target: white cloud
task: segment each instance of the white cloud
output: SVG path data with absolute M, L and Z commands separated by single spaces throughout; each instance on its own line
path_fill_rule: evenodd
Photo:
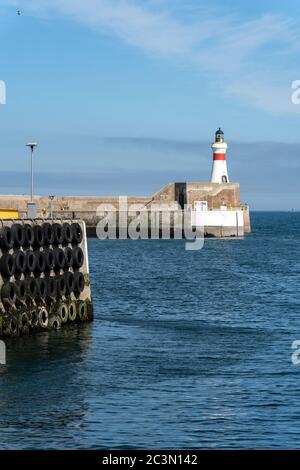
M 140 1 L 128 0 L 26 0 L 0 0 L 0 4 L 18 5 L 36 15 L 64 15 L 101 33 L 112 35 L 145 52 L 191 63 L 207 74 L 213 85 L 217 82 L 225 95 L 229 95 L 248 105 L 273 113 L 300 112 L 300 107 L 291 104 L 291 82 L 298 78 L 296 70 L 290 70 L 288 66 L 299 52 L 299 28 L 294 19 L 279 15 L 266 15 L 253 19 L 245 19 L 231 14 L 227 14 L 223 11 L 217 14 L 215 10 L 209 14 L 209 8 L 195 8 L 192 16 L 190 8 L 193 3 L 186 1 L 180 8 L 181 14 L 165 0 Z

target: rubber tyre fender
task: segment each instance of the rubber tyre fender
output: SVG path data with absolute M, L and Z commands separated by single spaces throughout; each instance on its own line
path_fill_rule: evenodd
M 49 324 L 49 315 L 47 309 L 44 307 L 40 307 L 38 310 L 38 323 L 40 327 L 41 328 L 46 330 Z
M 16 288 L 16 297 L 19 302 L 23 303 L 26 301 L 27 295 L 26 284 L 24 280 L 21 280 L 15 284 Z
M 74 322 L 75 321 L 77 317 L 77 313 L 76 304 L 75 302 L 70 302 L 70 304 L 68 306 L 68 317 L 70 322 Z
M 63 302 L 62 304 L 61 302 L 58 308 L 57 313 L 61 320 L 62 325 L 68 321 L 68 308 L 67 304 Z
M 29 329 L 30 323 L 28 314 L 24 311 L 20 311 L 18 317 L 19 331 L 23 334 L 27 334 L 29 333 Z
M 14 233 L 12 228 L 5 226 L 7 227 L 3 227 L 0 231 L 0 246 L 2 250 L 7 250 L 11 249 L 14 245 Z
M 53 225 L 49 223 L 45 223 L 42 227 L 44 234 L 44 244 L 47 245 L 52 245 L 54 241 L 54 234 L 52 226 Z
M 25 251 L 19 250 L 14 253 L 15 268 L 15 272 L 19 274 L 21 274 L 25 272 L 26 271 L 27 263 Z
M 35 300 L 38 294 L 38 288 L 36 280 L 34 277 L 30 277 L 26 279 L 25 278 L 26 291 L 27 297 L 32 300 Z
M 64 249 L 65 259 L 65 268 L 67 269 L 72 267 L 73 265 L 73 249 L 68 246 Z
M 57 282 L 55 277 L 54 276 L 50 276 L 46 278 L 47 286 L 47 292 L 48 298 L 52 299 L 56 298 L 57 294 Z
M 34 233 L 34 246 L 37 247 L 41 247 L 44 245 L 45 239 L 44 233 L 43 229 L 41 225 L 34 225 L 33 229 Z
M 81 247 L 76 247 L 72 250 L 73 260 L 73 267 L 79 269 L 77 268 L 81 268 L 84 262 L 84 258 L 83 249 L 82 251 Z
M 74 292 L 78 295 L 80 295 L 83 291 L 85 287 L 85 279 L 83 273 L 79 272 L 75 272 L 77 273 L 74 273 Z
M 81 243 L 83 238 L 83 234 L 82 229 L 79 223 L 74 223 L 71 225 L 72 231 L 72 243 L 76 244 L 80 244 Z
M 63 269 L 65 265 L 65 257 L 64 250 L 61 248 L 56 248 L 52 251 L 54 251 L 55 267 L 57 269 Z
M 50 329 L 59 330 L 61 327 L 61 320 L 59 316 L 57 315 L 53 315 L 55 316 L 50 316 L 48 325 Z
M 32 325 L 33 317 L 33 310 L 29 310 L 27 309 L 25 310 L 28 318 L 28 323 L 29 329 Z
M 56 223 L 54 223 L 52 227 L 53 229 L 54 236 L 54 240 L 53 244 L 58 245 L 63 243 L 64 239 L 64 233 L 62 224 Z
M 34 272 L 36 268 L 36 258 L 33 250 L 28 250 L 25 252 L 26 256 L 26 272 Z
M 34 243 L 35 238 L 34 234 L 34 230 L 31 224 L 25 224 L 24 227 L 25 240 L 24 241 L 24 246 L 32 246 Z
M 3 332 L 5 336 L 14 337 L 15 337 L 19 336 L 19 332 L 17 319 L 13 316 L 10 316 L 5 318 L 3 328 Z
M 62 297 L 66 294 L 66 284 L 65 279 L 63 275 L 59 275 L 61 276 L 57 276 L 57 297 L 61 298 Z
M 63 223 L 64 241 L 64 243 L 72 243 L 73 238 L 73 234 L 72 227 L 69 223 Z
M 40 273 L 44 272 L 46 267 L 46 262 L 44 252 L 39 250 L 35 250 L 37 251 L 34 251 L 35 261 L 36 261 L 35 272 Z
M 66 292 L 67 294 L 71 294 L 74 290 L 75 283 L 74 278 L 74 274 L 71 272 L 65 272 L 63 276 L 65 280 L 66 288 Z
M 9 277 L 13 275 L 15 271 L 15 260 L 13 256 L 9 253 L 5 253 L 1 256 L 0 261 L 0 271 L 3 277 Z
M 85 302 L 80 300 L 77 303 L 77 316 L 80 321 L 86 321 L 87 319 L 87 306 Z
M 31 315 L 30 325 L 31 329 L 38 329 L 39 325 L 39 311 L 36 309 L 32 309 L 34 310 L 30 311 Z
M 38 298 L 44 300 L 47 298 L 48 294 L 48 286 L 47 282 L 45 278 L 40 278 L 36 279 L 38 291 Z
M 19 223 L 17 223 L 12 226 L 12 228 L 14 236 L 14 246 L 19 247 L 23 246 L 25 241 L 25 234 L 23 225 Z
M 50 271 L 54 269 L 55 265 L 54 251 L 52 249 L 48 248 L 47 248 L 42 252 L 44 252 L 45 260 L 45 271 Z
M 7 283 L 4 283 L 1 289 L 1 298 L 3 303 L 6 304 L 10 305 L 10 306 L 15 304 L 16 300 L 16 287 L 14 283 L 10 282 L 5 282 Z

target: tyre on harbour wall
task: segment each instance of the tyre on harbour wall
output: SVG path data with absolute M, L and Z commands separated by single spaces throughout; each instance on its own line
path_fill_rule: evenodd
M 0 337 L 10 336 L 14 337 L 51 329 L 57 330 L 67 323 L 93 321 L 93 310 L 90 284 L 88 255 L 85 223 L 81 220 L 39 219 L 29 220 L 25 219 L 11 220 L 0 218 Z

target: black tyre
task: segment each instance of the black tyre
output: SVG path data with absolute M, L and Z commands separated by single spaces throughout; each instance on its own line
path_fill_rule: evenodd
M 16 316 L 7 316 L 5 320 L 3 326 L 3 332 L 5 336 L 14 337 L 20 336 L 19 335 L 18 323 L 17 318 L 14 317 Z
M 78 295 L 82 293 L 85 287 L 85 281 L 84 276 L 81 272 L 77 272 L 75 273 L 74 274 L 74 292 Z
M 39 326 L 38 311 L 37 309 L 32 309 L 34 310 L 30 310 L 29 312 L 31 316 L 30 327 L 31 330 L 38 330 Z
M 16 296 L 18 301 L 22 303 L 24 303 L 26 300 L 26 295 L 27 297 L 26 290 L 26 285 L 24 280 L 22 280 L 17 283 L 16 284 Z
M 26 292 L 28 299 L 29 297 L 32 301 L 33 300 L 37 297 L 38 293 L 38 286 L 35 278 L 31 277 L 25 279 Z
M 29 224 L 25 224 L 24 227 L 25 240 L 24 241 L 24 246 L 32 246 L 34 243 L 34 239 L 35 239 L 34 235 L 34 231 L 32 226 Z
M 75 302 L 71 302 L 68 307 L 68 313 L 69 321 L 74 322 L 76 320 L 77 314 L 76 304 Z
M 8 250 L 12 248 L 14 244 L 14 233 L 12 228 L 8 227 L 3 227 L 0 231 L 0 246 L 2 250 Z
M 52 226 L 53 225 L 49 223 L 45 223 L 42 227 L 44 234 L 44 243 L 45 245 L 49 245 L 53 244 L 54 240 L 54 234 Z
M 72 248 L 68 247 L 66 247 L 64 251 L 65 257 L 65 268 L 69 268 L 73 266 L 73 252 Z
M 84 260 L 84 256 L 83 251 L 80 247 L 76 247 L 72 250 L 73 260 L 73 266 L 74 268 L 78 268 L 82 267 Z
M 47 295 L 50 299 L 54 299 L 57 295 L 57 282 L 55 278 L 51 276 L 51 277 L 46 278 L 47 286 Z
M 14 257 L 10 254 L 8 253 L 4 253 L 0 259 L 0 271 L 3 277 L 9 277 L 13 275 L 15 271 L 15 261 Z
M 64 233 L 62 225 L 63 224 L 55 223 L 53 225 L 54 238 L 54 242 L 52 242 L 56 245 L 62 244 L 64 240 Z
M 40 307 L 37 312 L 38 324 L 41 327 L 39 328 L 45 329 L 48 327 L 49 319 L 49 315 L 47 309 L 44 307 Z
M 82 229 L 79 223 L 74 223 L 71 225 L 72 231 L 72 243 L 76 244 L 80 244 L 82 241 L 83 236 Z
M 46 265 L 45 270 L 49 272 L 50 271 L 54 269 L 55 265 L 55 261 L 54 254 L 53 250 L 48 248 L 44 250 L 45 262 Z
M 31 250 L 29 250 L 25 252 L 26 256 L 26 272 L 31 272 L 35 271 L 36 267 L 36 258 L 34 252 Z
M 86 321 L 87 319 L 87 306 L 85 302 L 80 300 L 80 301 L 77 302 L 77 316 L 80 321 Z
M 16 287 L 14 283 L 11 282 L 7 282 L 3 284 L 1 291 L 1 298 L 3 303 L 10 306 L 15 304 L 16 298 Z
M 53 315 L 55 316 L 51 316 L 49 319 L 48 325 L 50 329 L 57 330 L 59 330 L 61 327 L 61 320 L 59 316 L 57 315 Z
M 47 287 L 47 282 L 45 278 L 39 278 L 35 281 L 37 281 L 38 293 L 38 297 L 43 300 L 47 298 L 48 290 L 47 292 L 48 285 Z
M 18 317 L 18 322 L 19 330 L 23 335 L 29 333 L 29 329 L 31 322 L 31 317 L 30 313 L 26 313 L 25 311 L 20 311 Z
M 64 276 L 66 287 L 66 292 L 67 294 L 71 294 L 74 290 L 74 274 L 70 272 L 66 272 L 65 274 L 64 272 Z
M 36 264 L 35 268 L 35 272 L 40 273 L 44 272 L 46 267 L 46 263 L 45 256 L 43 251 L 36 250 L 34 253 L 35 259 L 35 264 Z
M 68 223 L 64 223 L 63 225 L 64 239 L 64 243 L 69 244 L 67 243 L 71 243 L 73 238 L 73 234 L 71 225 Z
M 59 298 L 65 295 L 66 293 L 66 284 L 64 276 L 62 275 L 57 277 L 57 295 Z
M 54 251 L 55 269 L 63 269 L 65 265 L 65 257 L 64 250 L 60 248 L 55 248 Z
M 67 323 L 68 319 L 68 306 L 66 303 L 62 302 L 59 305 L 57 312 L 57 316 L 58 315 L 60 319 L 62 324 L 63 324 Z
M 23 246 L 24 244 L 25 238 L 25 234 L 23 225 L 19 223 L 17 223 L 12 226 L 12 227 L 14 239 L 14 246 L 19 247 Z
M 15 272 L 19 274 L 25 272 L 27 264 L 26 263 L 26 255 L 24 251 L 20 250 L 19 250 L 14 254 L 15 268 Z
M 44 238 L 44 233 L 43 229 L 41 225 L 36 225 L 33 227 L 34 233 L 34 246 L 37 247 L 42 247 L 44 244 L 45 236 Z

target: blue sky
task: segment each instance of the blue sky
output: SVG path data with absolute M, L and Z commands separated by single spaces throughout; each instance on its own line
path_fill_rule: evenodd
M 298 1 L 256 1 L 228 0 L 224 1 L 178 0 L 0 0 L 0 79 L 5 81 L 7 88 L 7 104 L 0 106 L 0 148 L 2 193 L 28 193 L 29 158 L 23 143 L 32 139 L 39 142 L 36 166 L 36 191 L 45 194 L 151 194 L 170 181 L 209 180 L 211 157 L 210 145 L 216 128 L 222 125 L 229 145 L 228 160 L 230 179 L 241 182 L 242 198 L 255 209 L 300 209 L 298 174 L 300 169 L 300 106 L 291 103 L 291 82 L 300 78 L 300 6 Z M 16 9 L 21 9 L 21 16 L 16 15 Z

